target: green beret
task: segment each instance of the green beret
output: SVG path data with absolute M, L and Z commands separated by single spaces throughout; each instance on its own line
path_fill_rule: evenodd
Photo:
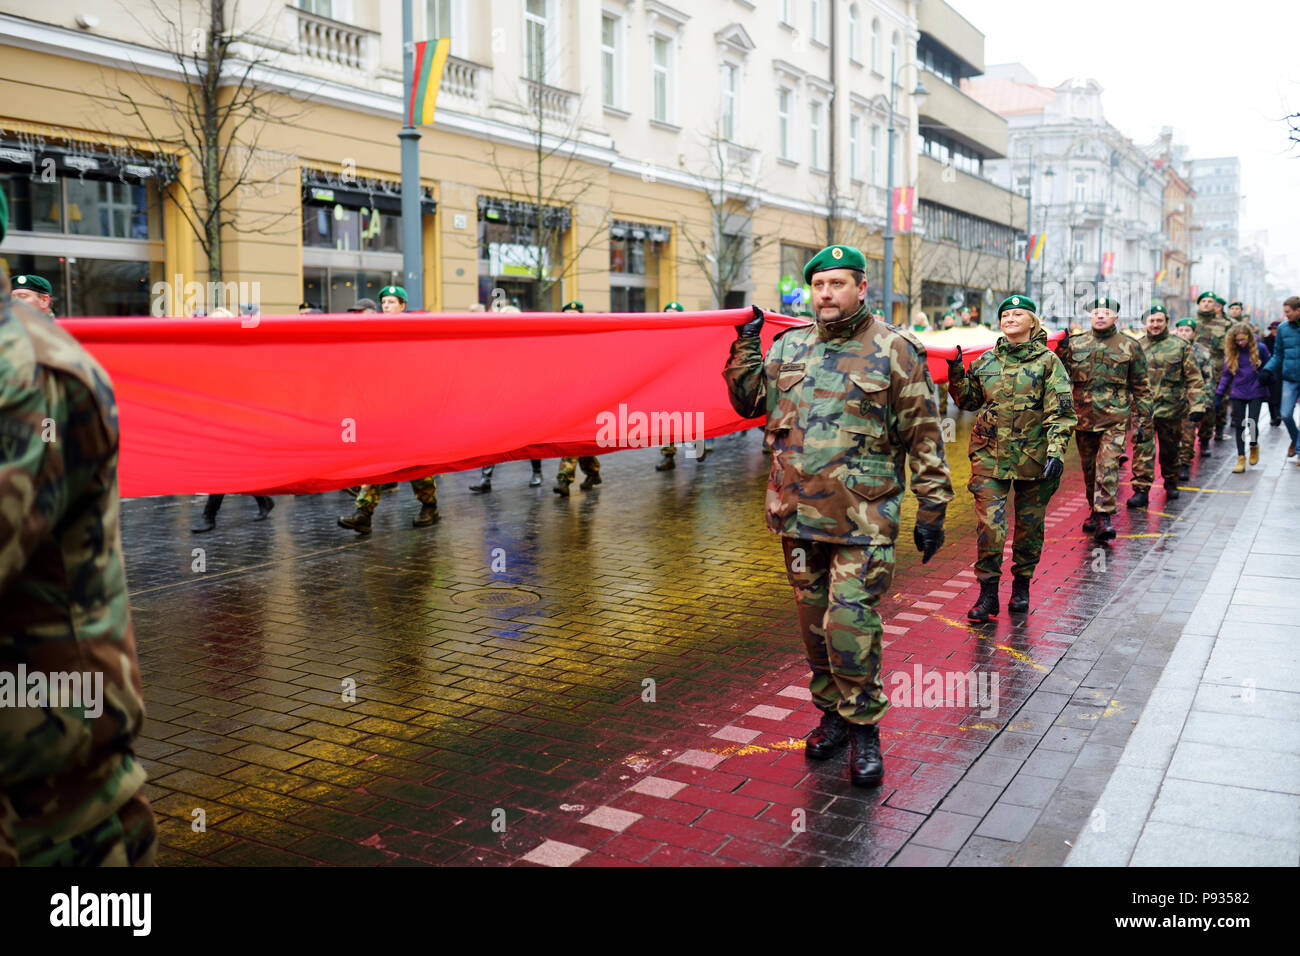
M 882 308 L 878 307 L 872 310 L 872 315 L 877 317 L 884 318 L 885 314 Z
M 1033 299 L 1025 295 L 1016 294 L 1004 299 L 998 308 L 997 314 L 1000 317 L 1002 313 L 1010 309 L 1020 308 L 1028 311 L 1033 314 L 1037 315 L 1037 306 Z
M 1228 307 L 1236 306 L 1244 308 L 1243 303 L 1239 301 L 1234 301 L 1229 303 L 1228 302 Z
M 407 302 L 407 292 L 403 287 L 394 285 L 389 285 L 380 290 L 379 296 L 380 300 L 386 297 L 391 296 L 398 298 L 404 303 Z
M 1154 304 L 1141 315 L 1144 320 L 1152 314 L 1164 314 L 1168 318 L 1169 314 L 1166 308 L 1162 305 L 1158 304 Z
M 1191 317 L 1185 317 L 1180 319 L 1175 323 L 1175 327 L 1189 326 L 1193 329 L 1197 329 L 1197 323 L 1195 319 Z
M 665 306 L 664 311 L 681 312 L 685 311 L 683 306 L 678 301 L 672 301 Z
M 1226 300 L 1222 297 L 1216 294 L 1214 296 L 1215 301 L 1221 305 L 1227 305 Z
M 854 247 L 839 244 L 826 247 L 816 254 L 804 267 L 804 275 L 805 283 L 811 283 L 812 276 L 817 272 L 843 268 L 866 272 L 866 259 L 862 252 Z
M 6 234 L 9 218 L 9 212 L 7 199 L 4 190 L 0 187 L 0 241 L 3 241 Z
M 13 281 L 13 288 L 17 289 L 22 288 L 29 289 L 40 294 L 48 295 L 52 295 L 52 286 L 45 278 L 35 275 L 19 275 Z
M 568 302 L 562 307 L 561 312 L 575 311 L 581 313 L 585 312 L 584 304 L 580 301 L 574 300 L 569 302 Z
M 1111 298 L 1096 298 L 1086 307 L 1090 311 L 1100 308 L 1109 309 L 1117 314 L 1120 312 L 1120 302 Z
M 1202 292 L 1197 296 L 1196 301 L 1198 304 L 1207 297 L 1213 299 L 1217 298 L 1213 292 L 1209 290 Z

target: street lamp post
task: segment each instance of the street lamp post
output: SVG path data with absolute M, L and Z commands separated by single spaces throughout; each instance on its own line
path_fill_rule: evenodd
M 401 194 L 404 287 L 408 295 L 408 307 L 418 311 L 424 309 L 422 234 L 420 193 L 419 130 L 412 125 L 404 125 L 398 134 L 400 142 Z M 404 99 L 409 102 L 414 71 L 414 34 L 412 0 L 403 0 L 403 83 Z
M 896 68 L 896 53 L 891 52 L 889 111 L 889 122 L 887 138 L 887 175 L 886 198 L 887 215 L 884 235 L 883 292 L 883 304 L 887 321 L 892 321 L 894 300 L 893 277 L 894 268 L 893 195 L 895 116 L 895 90 L 899 73 L 910 67 L 918 69 L 918 81 L 912 95 L 918 106 L 928 94 L 919 76 L 919 69 L 915 64 L 909 63 Z
M 1042 217 L 1042 231 L 1045 235 L 1048 224 L 1048 211 L 1052 202 L 1052 181 L 1055 175 L 1054 169 L 1049 165 L 1044 172 L 1045 186 L 1047 198 L 1043 204 Z M 1045 291 L 1045 264 L 1047 256 L 1046 245 L 1044 239 L 1044 250 L 1040 261 L 1039 280 L 1039 290 L 1043 300 L 1039 303 L 1040 307 L 1044 307 L 1046 298 Z
M 1033 144 L 1030 140 L 1028 156 L 1028 183 L 1026 197 L 1027 201 L 1026 212 L 1026 235 L 1025 282 L 1024 292 L 1027 297 L 1033 299 L 1032 284 L 1032 250 L 1030 244 L 1032 240 L 1032 197 L 1034 170 L 1033 159 Z

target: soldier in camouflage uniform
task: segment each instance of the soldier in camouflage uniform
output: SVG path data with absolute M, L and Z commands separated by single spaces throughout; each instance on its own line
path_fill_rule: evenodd
M 1223 300 L 1212 292 L 1206 291 L 1197 296 L 1197 321 L 1195 341 L 1203 346 L 1211 355 L 1212 373 L 1211 393 L 1221 376 L 1225 359 L 1225 339 L 1232 322 L 1223 315 L 1221 304 Z M 1209 449 L 1211 433 L 1216 441 L 1223 441 L 1227 410 L 1224 404 L 1218 404 L 1213 415 L 1208 415 L 1200 421 L 1198 432 L 1202 457 L 1212 457 Z
M 1167 500 L 1177 499 L 1180 495 L 1177 485 L 1178 463 L 1185 421 L 1199 423 L 1205 412 L 1204 396 L 1205 386 L 1192 347 L 1180 337 L 1169 334 L 1167 313 L 1163 306 L 1156 305 L 1143 314 L 1147 334 L 1139 341 L 1146 359 L 1153 414 L 1153 427 L 1142 443 L 1135 440 L 1131 483 L 1134 493 L 1125 504 L 1132 509 L 1149 505 L 1149 491 L 1154 479 L 1156 441 L 1159 440 L 1159 463 Z
M 362 485 L 355 499 L 356 510 L 352 515 L 339 517 L 338 524 L 342 527 L 349 528 L 361 535 L 369 534 L 372 529 L 372 515 L 379 502 L 381 491 L 380 485 Z M 410 481 L 414 495 L 421 504 L 420 512 L 412 521 L 413 527 L 429 527 L 441 518 L 438 512 L 436 475 Z
M 1213 385 L 1211 379 L 1213 372 L 1213 363 L 1209 352 L 1202 343 L 1195 341 L 1197 322 L 1194 318 L 1186 317 L 1177 321 L 1174 332 L 1181 339 L 1188 344 L 1198 371 L 1201 376 L 1203 385 L 1200 397 L 1202 409 L 1207 409 L 1212 405 Z M 1183 421 L 1179 460 L 1179 479 L 1184 481 L 1190 479 L 1190 468 L 1195 453 L 1198 428 L 1202 428 L 1208 416 L 1204 415 L 1194 421 L 1190 416 Z
M 1072 380 L 1075 413 L 1078 419 L 1076 438 L 1084 474 L 1086 495 L 1092 513 L 1083 526 L 1100 543 L 1116 537 L 1110 518 L 1115 511 L 1120 462 L 1124 450 L 1126 431 L 1132 417 L 1135 443 L 1143 443 L 1150 428 L 1151 408 L 1146 363 L 1141 347 L 1133 338 L 1120 333 L 1116 324 L 1119 302 L 1108 298 L 1091 303 L 1091 329 L 1064 338 L 1057 353 Z
M 874 317 L 866 304 L 865 258 L 858 249 L 835 244 L 819 252 L 805 267 L 805 282 L 812 287 L 817 323 L 780 333 L 764 359 L 759 336 L 764 316 L 756 307 L 754 320 L 739 327 L 724 374 L 733 408 L 744 418 L 766 416 L 765 440 L 773 455 L 765 506 L 768 529 L 781 535 L 788 578 L 794 588 L 803 642 L 812 672 L 810 691 L 824 718 L 805 744 L 808 757 L 825 760 L 849 740 L 851 782 L 873 786 L 884 777 L 877 725 L 890 706 L 882 685 L 882 626 L 875 607 L 886 594 L 892 577 L 906 462 L 911 467 L 913 490 L 919 502 L 914 541 L 926 562 L 942 545 L 944 513 L 952 492 L 924 349 L 909 333 Z
M 1042 552 L 1046 507 L 1059 485 L 1065 450 L 1077 420 L 1073 410 L 1071 381 L 1061 362 L 1047 346 L 1048 336 L 1036 314 L 1036 303 L 1027 296 L 1016 295 L 1003 300 L 998 311 L 1003 334 L 994 346 L 972 362 L 968 373 L 963 367 L 961 348 L 949 363 L 948 391 L 960 409 L 979 412 L 970 437 L 971 478 L 968 487 L 974 498 L 978 527 L 976 573 L 981 589 L 978 601 L 968 612 L 969 620 L 986 623 L 999 612 L 998 587 L 1008 526 L 1007 505 L 1014 491 L 1013 585 L 1008 610 L 1019 614 L 1029 610 L 1029 585 Z
M 359 489 L 354 502 L 356 511 L 351 515 L 338 517 L 339 526 L 351 529 L 361 535 L 370 534 L 372 529 L 372 515 L 379 502 L 382 489 L 380 485 L 363 485 Z M 428 476 L 411 482 L 412 491 L 421 504 L 420 512 L 412 521 L 413 527 L 429 527 L 440 519 L 438 510 L 436 476 Z M 407 291 L 401 286 L 389 285 L 380 290 L 381 309 L 386 313 L 404 313 L 407 309 Z
M 153 865 L 156 853 L 156 825 L 142 787 L 147 776 L 132 747 L 144 720 L 143 698 L 128 599 L 119 525 L 117 409 L 111 382 L 101 366 L 64 330 L 24 302 L 11 300 L 8 273 L 0 264 L 0 689 L 0 739 L 0 865 L 54 866 Z M 43 700 L 31 696 L 36 674 L 52 694 Z M 0 189 L 0 240 L 7 229 L 8 207 Z M 63 680 L 77 674 L 83 693 L 78 701 Z M 28 677 L 18 684 L 20 666 Z
M 599 460 L 594 456 L 575 456 L 561 458 L 553 492 L 564 497 L 570 497 L 570 486 L 575 478 L 578 467 L 581 466 L 585 476 L 579 487 L 583 490 L 589 490 L 594 486 L 602 483 Z M 584 303 L 575 300 L 565 303 L 560 312 L 570 312 L 585 313 Z

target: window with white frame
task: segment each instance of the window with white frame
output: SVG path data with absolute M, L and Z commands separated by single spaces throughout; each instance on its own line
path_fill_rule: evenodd
M 871 69 L 878 73 L 882 73 L 880 60 L 881 48 L 881 25 L 878 18 L 873 18 L 871 26 Z
M 880 124 L 872 124 L 870 134 L 870 183 L 874 186 L 881 186 L 882 178 L 881 146 L 882 132 Z
M 1073 244 L 1073 262 L 1083 262 L 1085 254 L 1084 249 L 1085 244 L 1083 239 L 1076 239 Z
M 823 41 L 822 22 L 822 0 L 809 0 L 810 12 L 810 34 L 812 39 L 819 42 Z
M 334 18 L 334 13 L 332 0 L 298 0 L 298 7 L 304 11 L 328 18 Z
M 782 23 L 793 26 L 795 21 L 794 6 L 795 0 L 778 0 L 780 10 L 779 11 L 780 19 Z
M 451 37 L 455 35 L 453 20 L 453 0 L 427 0 L 426 6 L 427 24 L 427 35 L 429 39 Z
M 825 108 L 822 102 L 814 100 L 810 105 L 810 164 L 812 168 L 820 170 L 824 168 L 824 158 L 822 146 L 822 142 L 824 123 L 824 112 Z
M 605 12 L 602 16 L 602 101 L 604 106 L 618 108 L 622 107 L 621 73 L 622 69 L 620 17 Z
M 655 35 L 652 40 L 652 77 L 653 117 L 657 122 L 672 123 L 673 111 L 673 89 L 672 76 L 673 62 L 672 39 L 666 36 Z
M 1073 194 L 1073 198 L 1075 202 L 1085 202 L 1087 197 L 1087 187 L 1088 185 L 1086 173 L 1076 173 L 1074 177 Z
M 739 68 L 731 63 L 722 63 L 722 89 L 721 112 L 722 135 L 725 140 L 735 142 L 738 135 L 738 86 Z
M 903 52 L 901 34 L 896 30 L 892 36 L 892 50 L 894 66 L 895 70 L 900 70 L 905 62 Z M 893 81 L 897 82 L 896 76 Z
M 549 23 L 549 0 L 525 0 L 525 38 L 526 74 L 528 78 L 540 83 L 548 82 L 547 64 Z
M 861 118 L 855 114 L 850 118 L 849 139 L 849 149 L 850 179 L 855 180 L 861 180 Z
M 857 63 L 862 61 L 861 40 L 861 28 L 859 10 L 857 4 L 852 4 L 849 9 L 849 19 L 848 23 L 849 35 L 849 58 Z
M 794 93 L 788 88 L 783 87 L 778 89 L 777 104 L 778 140 L 779 158 L 786 160 L 793 160 L 791 133 L 791 107 Z

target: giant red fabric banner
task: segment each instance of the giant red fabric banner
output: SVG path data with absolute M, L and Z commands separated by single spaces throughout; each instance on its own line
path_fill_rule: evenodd
M 116 389 L 121 437 L 119 479 L 122 496 L 210 493 L 272 493 L 324 491 L 367 482 L 405 480 L 508 460 L 603 454 L 625 448 L 713 437 L 762 423 L 740 418 L 731 407 L 721 373 L 737 325 L 753 317 L 750 309 L 685 313 L 578 314 L 440 314 L 177 319 L 153 318 L 59 320 L 107 368 Z M 779 331 L 807 321 L 769 312 L 762 336 L 765 350 Z M 935 381 L 944 381 L 952 348 L 935 347 L 928 358 Z

